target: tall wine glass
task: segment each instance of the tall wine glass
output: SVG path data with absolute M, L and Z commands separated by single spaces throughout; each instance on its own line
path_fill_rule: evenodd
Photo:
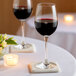
M 31 15 L 32 11 L 32 4 L 31 0 L 14 0 L 13 3 L 13 10 L 14 14 L 19 21 L 21 21 L 22 33 L 22 43 L 21 43 L 24 48 L 25 43 L 24 42 L 24 27 L 26 19 Z
M 39 32 L 43 37 L 44 35 L 45 47 L 45 60 L 44 65 L 48 66 L 47 65 L 49 64 L 48 59 L 48 54 L 47 45 L 48 37 L 55 32 L 56 29 L 58 24 L 57 16 L 55 4 L 53 3 L 39 3 L 37 6 L 35 20 L 35 27 L 38 33 Z

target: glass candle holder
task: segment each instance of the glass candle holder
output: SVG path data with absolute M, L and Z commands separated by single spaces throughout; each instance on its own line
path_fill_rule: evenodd
M 6 54 L 8 55 L 4 55 L 4 65 L 7 66 L 13 66 L 17 65 L 18 61 L 18 55 L 12 54 Z

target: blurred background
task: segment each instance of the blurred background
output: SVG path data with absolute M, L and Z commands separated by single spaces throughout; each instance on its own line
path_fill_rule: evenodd
M 43 40 L 43 37 L 38 33 L 36 31 L 34 27 L 34 23 L 32 22 L 34 22 L 34 18 L 37 4 L 41 2 L 52 2 L 56 4 L 56 6 L 58 14 L 58 28 L 56 32 L 52 35 L 49 37 L 49 41 L 48 42 L 55 44 L 67 50 L 71 53 L 76 57 L 76 21 L 75 17 L 76 19 L 76 13 L 75 15 L 76 11 L 76 0 L 32 0 L 33 4 L 33 11 L 31 17 L 28 19 L 27 19 L 25 27 L 25 36 L 28 37 L 34 38 L 36 39 Z M 0 35 L 2 32 L 2 34 L 6 33 L 8 34 L 21 36 L 21 24 L 19 20 L 18 22 L 18 18 L 17 20 L 13 13 L 13 0 L 0 0 Z M 70 22 L 66 21 L 65 23 L 64 16 L 68 15 L 70 16 L 72 20 Z

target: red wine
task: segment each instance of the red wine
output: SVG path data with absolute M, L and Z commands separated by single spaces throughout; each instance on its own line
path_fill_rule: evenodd
M 57 24 L 58 24 L 57 20 L 53 19 L 49 19 L 45 18 L 47 19 L 40 19 L 36 21 L 35 22 L 35 27 L 38 32 L 42 35 L 44 36 L 47 35 L 48 36 L 55 32 L 56 28 L 57 28 Z
M 24 20 L 30 16 L 32 11 L 32 8 L 28 8 L 25 6 L 19 6 L 16 8 L 14 8 L 14 15 L 15 15 L 17 19 L 22 20 Z

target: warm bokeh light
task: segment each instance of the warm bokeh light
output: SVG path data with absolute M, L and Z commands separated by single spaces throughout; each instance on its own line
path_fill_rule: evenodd
M 70 15 L 65 15 L 64 17 L 64 21 L 68 23 L 71 22 L 73 22 L 74 18 L 74 16 Z
M 13 66 L 17 65 L 18 61 L 18 55 L 12 54 L 8 54 L 4 56 L 4 65 Z

